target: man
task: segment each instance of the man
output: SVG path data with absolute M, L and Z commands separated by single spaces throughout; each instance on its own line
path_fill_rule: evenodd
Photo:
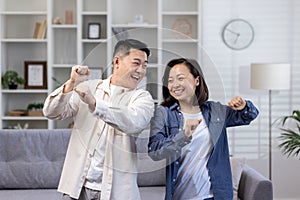
M 117 42 L 114 50 L 113 59 L 113 73 L 109 78 L 102 80 L 86 81 L 89 74 L 89 70 L 87 66 L 73 66 L 71 73 L 70 78 L 64 85 L 57 89 L 47 97 L 43 111 L 45 116 L 51 119 L 62 119 L 74 117 L 74 125 L 71 136 L 59 185 L 58 190 L 64 194 L 62 199 L 75 199 L 86 200 L 95 199 L 108 200 L 112 199 L 123 200 L 136 200 L 140 199 L 137 183 L 137 175 L 135 137 L 145 128 L 147 127 L 154 112 L 154 105 L 153 100 L 149 92 L 136 88 L 145 75 L 150 51 L 144 43 L 131 39 Z

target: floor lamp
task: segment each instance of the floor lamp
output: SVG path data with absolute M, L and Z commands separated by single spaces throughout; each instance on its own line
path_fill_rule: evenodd
M 272 124 L 272 90 L 286 90 L 290 88 L 290 65 L 288 64 L 277 64 L 257 63 L 253 63 L 255 64 L 251 64 L 251 88 L 253 89 L 268 90 L 269 98 L 269 119 L 268 123 L 269 127 L 269 179 L 272 180 Z

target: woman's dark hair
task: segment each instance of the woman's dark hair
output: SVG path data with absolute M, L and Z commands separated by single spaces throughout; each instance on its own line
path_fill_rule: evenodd
M 209 94 L 208 88 L 204 78 L 203 73 L 200 66 L 197 61 L 193 59 L 179 58 L 178 59 L 174 59 L 169 62 L 166 67 L 164 73 L 162 81 L 163 83 L 162 89 L 163 95 L 163 99 L 164 99 L 161 105 L 169 107 L 175 103 L 175 102 L 179 103 L 178 102 L 175 98 L 171 96 L 169 92 L 168 85 L 169 74 L 172 67 L 178 64 L 183 64 L 188 68 L 190 72 L 193 76 L 195 78 L 199 77 L 199 85 L 196 87 L 195 92 L 195 97 L 198 99 L 195 99 L 195 105 L 196 103 L 200 106 L 206 101 L 208 100 Z
M 127 55 L 130 53 L 130 49 L 137 49 L 142 51 L 146 53 L 147 57 L 151 56 L 150 55 L 150 50 L 145 43 L 142 42 L 134 39 L 125 39 L 127 40 L 122 40 L 118 42 L 115 46 L 113 56 L 113 58 L 116 54 Z

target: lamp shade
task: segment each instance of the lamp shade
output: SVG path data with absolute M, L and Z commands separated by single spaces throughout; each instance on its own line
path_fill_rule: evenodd
M 251 64 L 251 88 L 254 89 L 279 90 L 285 90 L 290 88 L 290 64 L 274 64 L 258 63 L 255 63 Z

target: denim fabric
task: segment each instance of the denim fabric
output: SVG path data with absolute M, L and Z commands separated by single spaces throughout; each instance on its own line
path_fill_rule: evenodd
M 233 110 L 227 106 L 216 102 L 206 101 L 201 107 L 203 117 L 208 127 L 214 146 L 207 165 L 211 181 L 214 198 L 214 200 L 232 200 L 233 194 L 232 178 L 229 157 L 229 152 L 226 128 L 234 126 L 247 125 L 256 118 L 259 112 L 255 106 L 250 101 L 246 101 L 246 106 L 243 110 L 237 111 Z M 149 156 L 154 160 L 167 159 L 166 176 L 166 200 L 171 200 L 175 185 L 178 171 L 180 164 L 179 159 L 180 161 L 181 148 L 190 142 L 192 139 L 185 136 L 183 128 L 183 117 L 178 104 L 175 104 L 170 107 L 165 107 L 159 106 L 155 112 L 155 114 L 151 122 L 150 137 L 148 147 Z

